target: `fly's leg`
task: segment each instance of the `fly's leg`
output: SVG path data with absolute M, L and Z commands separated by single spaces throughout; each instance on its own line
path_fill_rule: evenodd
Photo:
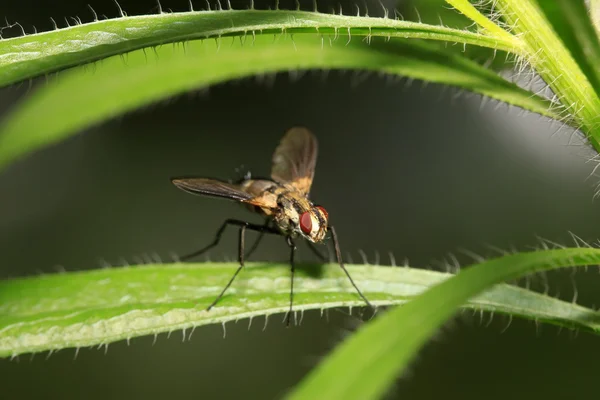
M 316 247 L 314 244 L 308 241 L 307 242 L 308 246 L 314 254 L 318 257 L 321 262 L 325 262 L 329 261 Z
M 262 234 L 263 233 L 277 234 L 280 235 L 280 232 L 276 230 L 265 225 L 259 225 L 246 222 L 241 220 L 231 219 L 227 219 L 221 226 L 218 230 L 212 243 L 199 250 L 181 257 L 180 258 L 181 261 L 185 261 L 198 256 L 215 247 L 218 245 L 225 230 L 228 225 L 238 226 L 240 227 L 244 226 L 248 229 L 256 231 Z
M 287 315 L 286 322 L 286 327 L 289 327 L 292 313 L 293 297 L 294 282 L 295 264 L 295 255 L 296 247 L 291 237 L 287 236 L 286 239 L 287 243 L 290 248 L 290 255 L 291 275 L 290 298 L 289 311 Z
M 245 231 L 248 229 L 256 231 L 262 234 L 267 233 L 279 235 L 282 234 L 278 231 L 265 225 L 258 225 L 239 220 L 231 219 L 227 219 L 221 226 L 217 232 L 215 238 L 212 243 L 200 250 L 180 258 L 184 260 L 197 256 L 218 245 L 225 230 L 228 225 L 238 226 L 240 227 L 239 234 L 239 252 L 238 256 L 240 265 L 230 280 L 225 287 L 217 297 L 206 310 L 210 310 L 222 297 L 226 291 L 234 281 L 236 277 L 244 266 Z
M 207 311 L 211 309 L 222 297 L 226 291 L 228 289 L 244 266 L 244 253 L 245 237 L 246 225 L 241 225 L 239 232 L 239 264 L 240 264 L 238 268 L 227 284 L 221 292 L 209 306 L 207 309 Z
M 266 232 L 265 231 L 261 231 L 255 242 L 245 255 L 245 258 L 248 259 L 253 253 L 257 248 L 260 243 Z M 267 228 L 269 227 L 270 220 L 271 219 L 267 218 L 264 225 L 263 226 Z
M 340 266 L 360 296 L 373 311 L 376 310 L 359 289 L 351 277 L 344 265 L 342 260 L 339 242 L 335 230 L 333 226 L 329 226 L 329 230 L 331 231 L 336 255 L 337 261 Z

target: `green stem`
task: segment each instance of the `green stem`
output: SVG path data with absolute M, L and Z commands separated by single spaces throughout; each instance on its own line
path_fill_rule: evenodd
M 484 15 L 466 0 L 445 0 L 452 6 L 474 22 L 492 35 L 497 37 L 515 40 L 516 38 L 510 33 L 506 31 Z
M 596 32 L 599 38 L 600 38 L 600 0 L 591 0 L 589 8 L 590 8 L 590 16 L 593 24 L 596 30 Z
M 545 81 L 558 97 L 568 112 L 577 120 L 596 150 L 600 150 L 600 126 L 598 116 L 600 116 L 600 100 L 590 83 L 552 28 L 535 2 L 531 0 L 497 0 L 495 4 L 511 27 L 513 33 L 524 42 L 529 55 L 527 60 Z

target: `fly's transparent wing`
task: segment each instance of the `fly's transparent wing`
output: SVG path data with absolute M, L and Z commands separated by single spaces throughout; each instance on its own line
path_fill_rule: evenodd
M 271 175 L 272 179 L 280 183 L 288 183 L 292 185 L 299 191 L 305 195 L 308 195 L 313 181 L 316 164 L 318 150 L 318 146 L 316 138 L 309 130 L 303 127 L 294 127 L 287 131 L 273 155 Z
M 253 199 L 252 195 L 244 191 L 237 185 L 207 178 L 173 178 L 172 183 L 180 189 L 192 194 L 223 198 L 243 202 Z
M 246 189 L 249 185 L 243 186 L 208 178 L 191 178 L 173 178 L 172 183 L 180 189 L 192 194 L 212 197 L 223 198 L 253 205 L 265 208 L 272 209 L 277 207 L 276 196 L 269 192 L 259 193 L 250 193 Z

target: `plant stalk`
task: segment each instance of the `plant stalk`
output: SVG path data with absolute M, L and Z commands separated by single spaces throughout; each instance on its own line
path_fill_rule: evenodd
M 521 38 L 524 42 L 529 55 L 527 60 L 553 91 L 564 107 L 564 112 L 572 115 L 597 151 L 600 151 L 600 99 L 590 83 L 586 77 L 554 31 L 537 4 L 531 0 L 497 0 L 495 4 L 511 28 L 513 34 Z

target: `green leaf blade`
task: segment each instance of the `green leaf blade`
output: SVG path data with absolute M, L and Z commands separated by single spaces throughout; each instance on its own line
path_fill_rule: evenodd
M 562 40 L 558 37 L 536 0 L 496 0 L 495 6 L 511 29 L 512 33 L 520 37 L 525 45 L 527 55 L 526 59 L 549 86 L 562 104 L 564 110 L 568 111 L 596 150 L 600 151 L 600 124 L 597 119 L 600 114 L 600 93 L 596 92 L 592 84 L 564 44 Z
M 600 93 L 600 42 L 584 0 L 557 0 L 555 1 L 542 1 L 538 2 L 546 17 L 584 73 L 594 88 L 596 93 Z
M 265 36 L 257 36 L 253 43 L 242 44 L 238 41 L 226 46 L 212 40 L 188 42 L 183 49 L 165 45 L 154 52 L 136 51 L 128 54 L 124 60 L 117 56 L 104 60 L 93 68 L 81 68 L 63 73 L 32 93 L 0 123 L 0 169 L 34 149 L 54 143 L 91 126 L 161 100 L 218 83 L 259 74 L 293 70 L 326 69 L 350 69 L 385 73 L 397 76 L 405 76 L 463 88 L 554 118 L 559 118 L 549 101 L 533 94 L 502 78 L 474 62 L 428 43 L 409 40 L 401 42 L 385 43 L 385 39 L 373 40 L 370 44 L 354 41 L 348 44 L 340 41 L 324 44 L 319 37 L 307 35 L 299 38 L 279 37 L 277 41 Z
M 237 268 L 235 264 L 178 264 L 150 265 L 65 273 L 4 281 L 0 285 L 0 357 L 15 356 L 26 353 L 101 345 L 141 336 L 188 329 L 200 326 L 285 313 L 289 306 L 290 277 L 288 265 L 252 263 L 247 265 L 225 296 L 210 312 L 205 309 L 216 297 Z M 597 315 L 593 310 L 509 285 L 498 285 L 464 304 L 465 308 L 506 314 L 594 332 L 600 332 L 600 322 L 591 317 Z M 403 267 L 363 266 L 350 265 L 348 270 L 359 287 L 375 305 L 402 305 L 432 287 L 451 278 L 452 274 Z M 295 281 L 294 310 L 299 311 L 341 307 L 363 307 L 364 303 L 337 265 L 313 266 L 298 269 Z M 272 323 L 283 323 L 283 319 L 276 318 Z
M 353 336 L 339 346 L 323 363 L 313 370 L 291 395 L 289 399 L 306 399 L 313 398 L 317 395 L 322 398 L 369 399 L 381 398 L 387 388 L 396 377 L 405 370 L 417 352 L 442 324 L 454 314 L 459 307 L 492 286 L 508 280 L 515 279 L 530 273 L 570 266 L 586 266 L 600 263 L 600 250 L 580 248 L 542 251 L 516 254 L 488 261 L 469 267 L 454 277 L 435 286 L 413 300 L 364 326 Z M 600 321 L 600 315 L 593 311 L 586 318 L 596 321 Z M 335 378 L 344 376 L 343 380 Z
M 15 38 L 0 40 L 0 87 L 26 79 L 138 49 L 178 42 L 210 38 L 222 40 L 230 36 L 238 36 L 244 41 L 252 41 L 256 35 L 293 34 L 327 35 L 347 41 L 349 36 L 400 38 L 411 38 L 446 41 L 488 47 L 499 50 L 519 52 L 521 42 L 510 35 L 498 37 L 462 30 L 386 18 L 356 17 L 299 11 L 272 10 L 221 10 L 134 16 L 93 22 L 62 29 Z

